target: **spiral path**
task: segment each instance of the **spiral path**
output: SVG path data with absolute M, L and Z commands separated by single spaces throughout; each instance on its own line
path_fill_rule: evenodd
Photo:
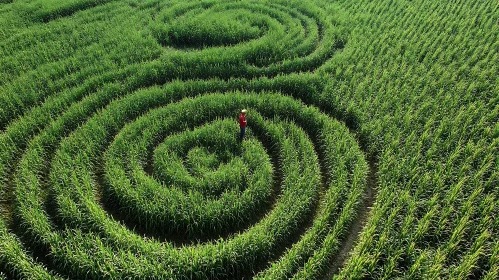
M 81 277 L 98 278 L 108 274 L 118 278 L 151 277 L 219 278 L 244 276 L 267 262 L 275 262 L 272 267 L 261 271 L 258 276 L 289 276 L 300 271 L 293 259 L 309 256 L 309 261 L 327 267 L 327 261 L 338 248 L 340 235 L 351 219 L 364 190 L 368 168 L 363 155 L 346 127 L 316 109 L 279 94 L 263 93 L 242 93 L 208 94 L 172 103 L 162 89 L 138 91 L 113 102 L 61 141 L 53 152 L 49 142 L 58 130 L 45 131 L 34 137 L 24 152 L 14 176 L 15 184 L 16 218 L 22 221 L 21 227 L 32 246 L 51 251 L 48 261 L 54 266 L 68 268 L 63 274 Z M 269 200 L 273 193 L 272 174 L 279 171 L 279 199 L 262 219 L 245 230 L 232 234 L 228 239 L 177 248 L 166 242 L 159 243 L 153 238 L 142 238 L 131 228 L 112 219 L 99 205 L 99 192 L 107 193 L 107 201 L 134 219 L 129 223 L 148 229 L 162 229 L 173 234 L 220 234 L 233 228 L 258 212 L 259 206 Z M 177 157 L 202 152 L 193 156 L 196 164 L 203 160 L 210 160 L 206 153 L 210 153 L 215 157 L 213 178 L 208 189 L 198 180 L 182 183 L 193 176 Z M 238 126 L 229 118 L 242 107 L 250 108 L 252 116 L 251 136 L 239 146 L 235 132 Z M 278 260 L 275 254 L 312 215 L 311 211 L 322 196 L 313 224 L 302 238 Z M 155 170 L 152 176 L 144 171 L 143 163 L 154 148 Z M 272 144 L 272 154 L 277 154 L 279 166 L 272 166 L 269 155 L 258 139 Z M 103 168 L 105 185 L 97 185 L 99 165 Z M 329 186 L 322 195 L 321 179 Z M 104 271 L 101 266 L 104 259 L 110 266 Z M 321 163 L 329 173 L 321 175 Z M 49 171 L 46 166 L 47 160 L 51 162 Z M 167 176 L 163 172 L 175 172 Z
M 279 279 L 283 278 L 312 279 L 326 275 L 360 209 L 368 184 L 369 165 L 354 133 L 355 127 L 347 127 L 335 109 L 321 101 L 324 77 L 314 73 L 346 43 L 340 22 L 317 6 L 299 1 L 154 1 L 127 5 L 113 1 L 82 1 L 81 5 L 49 6 L 30 18 L 41 27 L 32 33 L 50 47 L 50 39 L 62 49 L 33 60 L 16 51 L 2 58 L 4 71 L 20 60 L 26 68 L 37 65 L 32 72 L 5 72 L 2 85 L 0 120 L 0 193 L 3 198 L 0 202 L 0 271 L 13 278 L 53 279 L 66 278 L 89 279 L 227 279 L 244 278 Z M 99 36 L 82 38 L 68 51 L 60 44 L 70 35 L 61 30 L 59 42 L 45 27 L 81 16 L 85 32 L 91 33 L 92 27 L 101 27 L 103 13 L 111 23 L 121 22 L 125 26 L 143 23 L 140 35 L 133 38 L 146 46 L 143 52 L 134 53 L 131 46 L 121 44 L 113 38 L 104 37 L 100 45 L 121 48 L 120 61 L 112 53 L 89 57 Z M 249 129 L 245 141 L 238 141 L 236 117 L 241 108 L 248 108 Z M 25 52 L 38 47 L 12 35 L 3 44 L 3 51 L 23 43 Z M 110 36 L 120 32 L 118 28 L 104 33 Z M 13 9 L 30 9 L 13 4 Z

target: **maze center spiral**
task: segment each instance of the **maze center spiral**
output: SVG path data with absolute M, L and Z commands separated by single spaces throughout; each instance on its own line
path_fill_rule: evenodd
M 177 14 L 173 15 L 169 12 L 160 15 L 158 25 L 158 38 L 163 44 L 178 47 L 190 47 L 197 48 L 232 45 L 260 37 L 267 28 L 264 20 L 257 20 L 255 17 L 249 16 L 247 9 L 235 6 L 222 5 L 214 3 L 207 4 L 205 3 L 201 8 L 193 6 L 191 10 L 184 10 L 182 15 Z
M 162 46 L 179 50 L 183 60 L 192 60 L 197 63 L 206 62 L 217 64 L 222 63 L 233 68 L 234 74 L 238 72 L 247 77 L 261 75 L 273 76 L 278 73 L 288 73 L 299 71 L 311 70 L 319 66 L 333 55 L 334 51 L 343 46 L 345 39 L 335 18 L 314 5 L 297 1 L 277 1 L 270 2 L 260 1 L 205 1 L 201 2 L 174 2 L 162 8 L 154 17 L 154 22 L 151 26 L 151 32 Z M 206 57 L 211 57 L 210 61 L 206 61 Z
M 173 232 L 179 235 L 186 235 L 200 239 L 207 239 L 210 235 L 227 233 L 227 229 L 243 224 L 259 213 L 270 197 L 273 185 L 272 168 L 269 157 L 261 144 L 251 136 L 240 144 L 234 132 L 238 130 L 233 120 L 216 121 L 210 124 L 184 132 L 170 135 L 180 129 L 188 127 L 196 123 L 190 114 L 151 116 L 163 125 L 152 126 L 148 121 L 149 114 L 122 131 L 108 150 L 106 169 L 108 174 L 116 174 L 116 169 L 129 174 L 133 179 L 129 186 L 137 186 L 136 191 L 123 190 L 122 179 L 108 176 L 111 188 L 109 193 L 111 208 L 115 209 L 120 204 L 125 217 L 141 217 L 141 219 L 127 219 L 133 224 L 142 228 L 146 231 L 152 230 L 163 233 Z M 166 136 L 165 141 L 154 152 L 154 167 L 153 174 L 147 174 L 139 162 L 147 162 L 146 148 L 140 153 L 140 147 L 151 147 L 155 140 Z M 203 111 L 192 112 L 203 115 Z
M 12 178 L 14 218 L 25 246 L 40 255 L 43 263 L 53 271 L 69 277 L 99 279 L 111 275 L 119 279 L 155 278 L 180 279 L 289 278 L 308 267 L 319 267 L 316 274 L 322 274 L 335 254 L 365 192 L 368 167 L 365 157 L 349 128 L 316 106 L 321 101 L 312 85 L 320 78 L 312 74 L 285 74 L 315 70 L 331 57 L 344 39 L 334 26 L 335 20 L 319 8 L 296 1 L 224 1 L 180 2 L 164 3 L 152 12 L 155 18 L 149 28 L 165 50 L 165 55 L 151 63 L 105 74 L 112 82 L 98 79 L 83 87 L 64 91 L 8 123 L 2 135 L 0 175 L 3 181 Z M 242 108 L 248 108 L 248 133 L 243 142 L 238 141 L 236 118 Z M 0 230 L 6 229 L 7 222 L 0 220 Z M 196 80 L 168 81 L 175 78 Z M 5 239 L 13 244 L 17 239 Z M 224 19 L 221 25 L 216 18 Z
M 248 134 L 247 141 L 239 144 L 233 133 L 238 129 L 233 122 L 229 125 L 230 120 L 224 120 L 205 127 L 171 136 L 154 152 L 154 177 L 160 180 L 165 184 L 174 186 L 181 189 L 185 192 L 190 190 L 198 192 L 207 198 L 214 198 L 219 197 L 226 191 L 231 190 L 239 193 L 246 189 L 248 180 L 256 172 L 261 172 L 260 165 L 267 165 L 266 181 L 271 182 L 271 168 L 269 160 L 262 145 Z

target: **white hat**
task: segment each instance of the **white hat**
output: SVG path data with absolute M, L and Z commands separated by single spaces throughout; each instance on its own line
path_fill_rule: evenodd
M 245 113 L 248 111 L 245 109 L 244 109 L 240 112 Z

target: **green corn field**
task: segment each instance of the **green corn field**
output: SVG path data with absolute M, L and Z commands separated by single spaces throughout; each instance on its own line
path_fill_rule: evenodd
M 0 279 L 458 279 L 499 279 L 499 2 L 491 0 L 472 1 L 458 0 L 336 0 L 0 0 Z M 242 109 L 248 109 L 248 127 L 244 140 L 239 139 L 238 117 Z

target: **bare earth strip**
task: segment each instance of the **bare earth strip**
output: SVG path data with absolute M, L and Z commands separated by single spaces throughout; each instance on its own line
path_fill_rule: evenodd
M 359 236 L 371 215 L 371 210 L 377 195 L 378 178 L 377 176 L 378 168 L 375 159 L 369 159 L 369 173 L 367 181 L 367 188 L 365 197 L 360 207 L 359 213 L 357 217 L 353 222 L 348 231 L 349 232 L 345 240 L 343 241 L 342 246 L 339 252 L 332 262 L 328 273 L 324 277 L 324 279 L 332 279 L 334 275 L 338 273 L 345 264 L 358 241 Z

